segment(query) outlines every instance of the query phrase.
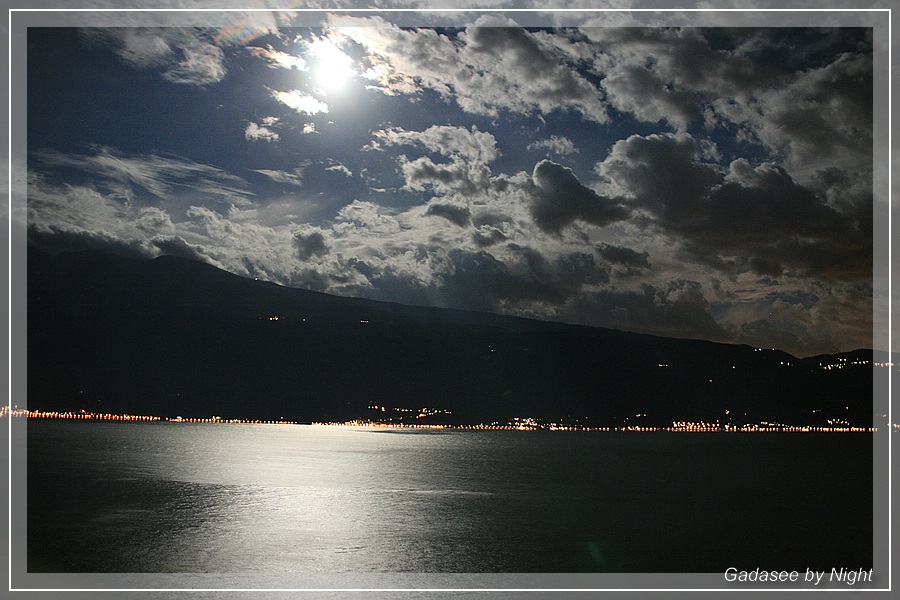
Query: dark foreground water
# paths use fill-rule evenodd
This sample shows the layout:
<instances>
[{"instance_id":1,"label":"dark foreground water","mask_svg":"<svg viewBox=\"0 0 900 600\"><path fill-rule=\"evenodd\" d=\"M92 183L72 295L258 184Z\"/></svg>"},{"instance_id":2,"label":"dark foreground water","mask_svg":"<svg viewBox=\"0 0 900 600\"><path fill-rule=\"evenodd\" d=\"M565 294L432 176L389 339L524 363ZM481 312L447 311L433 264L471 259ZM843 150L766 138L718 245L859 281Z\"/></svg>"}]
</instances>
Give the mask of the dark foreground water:
<instances>
[{"instance_id":1,"label":"dark foreground water","mask_svg":"<svg viewBox=\"0 0 900 600\"><path fill-rule=\"evenodd\" d=\"M32 421L28 422L28 571L33 572L327 573L346 572L720 572L729 567L829 570L836 565L868 569L872 564L871 434L715 434L377 430L310 426Z\"/></svg>"}]
</instances>

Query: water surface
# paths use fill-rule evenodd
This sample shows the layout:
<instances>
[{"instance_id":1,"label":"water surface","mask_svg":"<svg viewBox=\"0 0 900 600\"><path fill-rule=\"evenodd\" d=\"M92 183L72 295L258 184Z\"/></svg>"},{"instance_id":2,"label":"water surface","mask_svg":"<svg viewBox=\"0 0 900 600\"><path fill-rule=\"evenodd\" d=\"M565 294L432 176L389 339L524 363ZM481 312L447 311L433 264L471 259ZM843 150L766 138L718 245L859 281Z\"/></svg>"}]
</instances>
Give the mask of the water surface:
<instances>
[{"instance_id":1,"label":"water surface","mask_svg":"<svg viewBox=\"0 0 900 600\"><path fill-rule=\"evenodd\" d=\"M870 568L872 561L871 434L541 432L376 430L317 426L30 421L28 425L28 571L36 572L325 573L350 572L486 573L499 572L720 572L729 567L793 569Z\"/></svg>"}]
</instances>

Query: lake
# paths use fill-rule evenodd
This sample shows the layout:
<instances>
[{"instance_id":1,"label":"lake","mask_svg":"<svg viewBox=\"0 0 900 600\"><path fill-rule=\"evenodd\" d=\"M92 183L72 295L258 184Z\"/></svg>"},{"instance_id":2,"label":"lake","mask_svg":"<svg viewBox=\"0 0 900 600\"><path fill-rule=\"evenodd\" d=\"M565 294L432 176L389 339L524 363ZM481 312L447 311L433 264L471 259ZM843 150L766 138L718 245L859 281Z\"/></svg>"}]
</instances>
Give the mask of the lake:
<instances>
[{"instance_id":1,"label":"lake","mask_svg":"<svg viewBox=\"0 0 900 600\"><path fill-rule=\"evenodd\" d=\"M820 433L679 433L423 430L286 425L151 423L33 420L28 421L28 572L191 573L546 573L606 572L713 573L731 567L793 569L872 566L872 435Z\"/></svg>"}]
</instances>

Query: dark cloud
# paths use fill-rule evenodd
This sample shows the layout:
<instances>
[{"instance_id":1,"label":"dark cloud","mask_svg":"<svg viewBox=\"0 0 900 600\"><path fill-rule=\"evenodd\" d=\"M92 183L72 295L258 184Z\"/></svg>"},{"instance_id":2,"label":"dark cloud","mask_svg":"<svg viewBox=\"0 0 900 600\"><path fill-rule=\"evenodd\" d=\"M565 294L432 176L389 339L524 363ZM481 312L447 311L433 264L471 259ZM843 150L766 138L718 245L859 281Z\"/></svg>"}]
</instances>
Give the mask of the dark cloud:
<instances>
[{"instance_id":1,"label":"dark cloud","mask_svg":"<svg viewBox=\"0 0 900 600\"><path fill-rule=\"evenodd\" d=\"M873 250L872 239L863 235L856 235L854 239L836 240L818 240L788 239L774 244L769 248L759 248L758 252L763 258L781 265L784 270L790 269L793 276L815 277L825 281L859 282L871 279Z\"/></svg>"},{"instance_id":2,"label":"dark cloud","mask_svg":"<svg viewBox=\"0 0 900 600\"><path fill-rule=\"evenodd\" d=\"M536 191L532 202L531 213L537 225L546 232L559 233L561 229L577 220L600 226L604 226L627 218L630 212L616 200L601 196L581 184L571 169L544 159L534 167L532 178Z\"/></svg>"},{"instance_id":3,"label":"dark cloud","mask_svg":"<svg viewBox=\"0 0 900 600\"><path fill-rule=\"evenodd\" d=\"M700 338L721 341L731 341L735 335L732 330L719 324L710 312L710 305L699 282L682 279L673 279L660 286L643 284L636 290L619 290L607 289L577 296L561 312L567 319L592 325L674 337Z\"/></svg>"},{"instance_id":4,"label":"dark cloud","mask_svg":"<svg viewBox=\"0 0 900 600\"><path fill-rule=\"evenodd\" d=\"M597 172L631 195L633 206L649 215L652 225L680 240L685 250L701 262L728 270L752 269L761 274L778 276L787 268L800 274L831 278L868 278L871 274L872 232L850 220L827 203L826 198L811 188L796 183L783 167L768 162L754 167L745 159L734 160L725 174L714 165L702 162L698 144L690 135L633 136L614 145L609 157L597 165Z\"/></svg>"},{"instance_id":5,"label":"dark cloud","mask_svg":"<svg viewBox=\"0 0 900 600\"><path fill-rule=\"evenodd\" d=\"M311 228L306 230L295 232L293 239L293 244L300 260L306 261L316 256L323 256L329 252L329 248L322 230Z\"/></svg>"},{"instance_id":6,"label":"dark cloud","mask_svg":"<svg viewBox=\"0 0 900 600\"><path fill-rule=\"evenodd\" d=\"M376 259L362 258L353 256L341 261L341 273L329 273L323 291L334 291L336 282L341 284L347 295L420 306L448 306L444 294L427 283L419 280L403 269Z\"/></svg>"},{"instance_id":7,"label":"dark cloud","mask_svg":"<svg viewBox=\"0 0 900 600\"><path fill-rule=\"evenodd\" d=\"M587 118L604 122L607 118L597 89L574 69L566 64L564 55L545 43L538 37L511 22L485 17L459 36L466 42L464 57L479 66L493 65L482 73L482 83L497 85L498 91L548 111L558 108L573 108L578 110Z\"/></svg>"},{"instance_id":8,"label":"dark cloud","mask_svg":"<svg viewBox=\"0 0 900 600\"><path fill-rule=\"evenodd\" d=\"M783 320L773 321L761 319L741 324L735 334L735 342L758 347L783 349L796 356L807 356L819 354L839 352L849 347L857 348L871 346L871 339L860 339L856 336L852 340L838 340L828 333L811 328L798 327L796 323Z\"/></svg>"},{"instance_id":9,"label":"dark cloud","mask_svg":"<svg viewBox=\"0 0 900 600\"><path fill-rule=\"evenodd\" d=\"M712 100L738 98L745 100L756 91L766 89L776 83L778 74L771 67L762 67L738 53L735 48L712 48L700 29L628 27L624 28L591 28L582 30L591 42L590 50L593 55L595 72L605 75L601 86L607 91L610 104L620 111L632 114L638 119L649 122L666 121L681 131L702 120L705 108Z\"/></svg>"},{"instance_id":10,"label":"dark cloud","mask_svg":"<svg viewBox=\"0 0 900 600\"><path fill-rule=\"evenodd\" d=\"M873 186L873 179L864 173L856 171L850 171L836 167L818 170L809 186L825 199L827 204L846 218L861 231L872 231L874 223L875 213Z\"/></svg>"},{"instance_id":11,"label":"dark cloud","mask_svg":"<svg viewBox=\"0 0 900 600\"><path fill-rule=\"evenodd\" d=\"M612 180L618 190L634 199L633 206L652 213L668 227L677 229L703 218L704 203L711 188L720 178L717 167L710 164L699 163L700 146L693 137L687 134L654 134L647 136L633 135L614 144L608 157L594 167L598 174Z\"/></svg>"},{"instance_id":12,"label":"dark cloud","mask_svg":"<svg viewBox=\"0 0 900 600\"><path fill-rule=\"evenodd\" d=\"M585 252L571 252L555 258L551 265L557 279L566 283L571 291L570 295L577 293L584 286L591 286L608 283L610 279L608 271L604 267L597 265L593 255Z\"/></svg>"},{"instance_id":13,"label":"dark cloud","mask_svg":"<svg viewBox=\"0 0 900 600\"><path fill-rule=\"evenodd\" d=\"M743 254L755 260L751 265L759 274L773 274L780 270L791 269L803 275L811 275L831 279L867 279L871 277L872 232L852 221L827 204L823 197L810 188L798 184L781 168L771 165L763 165L734 178L726 177L726 181L712 193L705 222L693 231L685 231L690 243L709 252ZM732 164L730 175L749 168L744 160Z\"/></svg>"},{"instance_id":14,"label":"dark cloud","mask_svg":"<svg viewBox=\"0 0 900 600\"><path fill-rule=\"evenodd\" d=\"M870 161L872 149L873 129L873 67L871 54L858 55L848 54L821 68L806 72L790 85L776 92L771 92L765 99L765 119L758 127L761 137L774 147L787 146L797 159L811 160L842 152L850 152Z\"/></svg>"},{"instance_id":15,"label":"dark cloud","mask_svg":"<svg viewBox=\"0 0 900 600\"><path fill-rule=\"evenodd\" d=\"M551 260L535 248L516 244L509 244L508 248L523 260L529 274L536 279L543 282L551 283L561 291L560 298L564 299L577 292L582 286L609 282L608 272L596 264L593 254L584 252L570 252L559 255Z\"/></svg>"},{"instance_id":16,"label":"dark cloud","mask_svg":"<svg viewBox=\"0 0 900 600\"><path fill-rule=\"evenodd\" d=\"M749 260L749 266L752 271L758 274L777 278L782 276L784 272L783 266L778 262L758 257L751 257ZM734 270L733 266L721 269L724 270Z\"/></svg>"},{"instance_id":17,"label":"dark cloud","mask_svg":"<svg viewBox=\"0 0 900 600\"><path fill-rule=\"evenodd\" d=\"M471 224L471 212L468 207L445 203L435 202L430 202L426 211L427 215L442 217L459 226L464 227Z\"/></svg>"},{"instance_id":18,"label":"dark cloud","mask_svg":"<svg viewBox=\"0 0 900 600\"><path fill-rule=\"evenodd\" d=\"M454 268L439 277L440 283L439 291L449 306L475 308L481 310L495 311L501 308L514 312L519 311L527 312L532 305L541 305L542 315L546 317L553 307L559 307L576 294L586 285L608 282L608 274L596 265L592 255L576 252L549 259L534 248L515 245L510 245L509 249L515 254L513 260L506 262L485 251L470 251L455 249L448 252L448 258Z\"/></svg>"},{"instance_id":19,"label":"dark cloud","mask_svg":"<svg viewBox=\"0 0 900 600\"><path fill-rule=\"evenodd\" d=\"M873 73L870 29L724 29L634 27L630 28L590 28L581 30L591 43L582 46L590 57L612 107L646 122L666 121L681 132L693 125L740 127L744 138L767 147L790 165L833 157L856 163L870 162L872 145Z\"/></svg>"},{"instance_id":20,"label":"dark cloud","mask_svg":"<svg viewBox=\"0 0 900 600\"><path fill-rule=\"evenodd\" d=\"M411 190L422 191L432 189L438 193L443 194L455 192L466 195L472 195L483 193L490 179L490 172L484 164L455 160L449 163L435 163L428 157L424 156L413 160L401 159L401 167L406 183L406 187Z\"/></svg>"},{"instance_id":21,"label":"dark cloud","mask_svg":"<svg viewBox=\"0 0 900 600\"><path fill-rule=\"evenodd\" d=\"M502 299L521 298L525 296L544 298L546 290L541 290L534 288L528 278L517 277L511 273L504 263L485 251L469 252L454 248L447 254L454 267L453 270L440 276L441 284L441 292L450 306L464 306L487 311L495 310Z\"/></svg>"},{"instance_id":22,"label":"dark cloud","mask_svg":"<svg viewBox=\"0 0 900 600\"><path fill-rule=\"evenodd\" d=\"M646 252L638 252L627 247L603 243L597 249L598 254L603 258L609 262L624 266L628 272L637 272L651 268L649 260L649 254Z\"/></svg>"},{"instance_id":23,"label":"dark cloud","mask_svg":"<svg viewBox=\"0 0 900 600\"><path fill-rule=\"evenodd\" d=\"M627 65L618 69L603 80L603 86L610 100L619 110L630 113L642 121L653 122L666 121L680 130L685 130L693 122L701 118L702 99L694 92L670 88L665 80L652 70L640 65Z\"/></svg>"},{"instance_id":24,"label":"dark cloud","mask_svg":"<svg viewBox=\"0 0 900 600\"><path fill-rule=\"evenodd\" d=\"M846 220L811 190L794 182L785 170L776 165L764 164L752 170L744 159L732 164L730 175L746 170L743 174L725 178L725 182L711 193L705 221L698 227L706 240L715 245L758 243L776 243L787 237L795 236L807 239L834 239L846 233ZM689 235L694 233L688 225L684 231Z\"/></svg>"},{"instance_id":25,"label":"dark cloud","mask_svg":"<svg viewBox=\"0 0 900 600\"><path fill-rule=\"evenodd\" d=\"M125 239L103 232L91 231L75 228L29 224L27 231L27 237L28 243L38 249L51 254L88 250L96 250L136 258L151 258L155 256L153 249L143 242L131 239Z\"/></svg>"},{"instance_id":26,"label":"dark cloud","mask_svg":"<svg viewBox=\"0 0 900 600\"><path fill-rule=\"evenodd\" d=\"M509 243L493 252L460 248L440 249L418 244L405 252L411 260L396 261L397 255L382 255L354 256L341 263L349 280L353 294L371 298L476 310L507 312L541 318L550 318L557 309L588 287L605 284L609 281L608 271L598 265L592 253L572 252L547 256L537 248ZM428 266L426 271L413 265Z\"/></svg>"},{"instance_id":27,"label":"dark cloud","mask_svg":"<svg viewBox=\"0 0 900 600\"><path fill-rule=\"evenodd\" d=\"M801 290L790 290L790 291L778 293L771 293L769 297L780 302L801 306L806 309L813 308L821 299L819 296L812 292Z\"/></svg>"},{"instance_id":28,"label":"dark cloud","mask_svg":"<svg viewBox=\"0 0 900 600\"><path fill-rule=\"evenodd\" d=\"M507 240L507 236L498 228L487 224L482 224L473 233L473 240L478 247L486 247L494 245Z\"/></svg>"}]
</instances>

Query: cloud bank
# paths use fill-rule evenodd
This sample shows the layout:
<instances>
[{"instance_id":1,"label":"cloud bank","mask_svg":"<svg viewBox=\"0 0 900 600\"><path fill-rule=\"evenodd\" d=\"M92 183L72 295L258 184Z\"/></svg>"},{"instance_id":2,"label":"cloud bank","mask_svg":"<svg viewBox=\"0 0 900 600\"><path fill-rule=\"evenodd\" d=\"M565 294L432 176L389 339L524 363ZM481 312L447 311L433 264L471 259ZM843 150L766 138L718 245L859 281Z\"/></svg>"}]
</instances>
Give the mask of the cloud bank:
<instances>
[{"instance_id":1,"label":"cloud bank","mask_svg":"<svg viewBox=\"0 0 900 600\"><path fill-rule=\"evenodd\" d=\"M99 123L91 131L104 133L56 147L31 147L28 162L28 224L31 243L55 251L92 247L143 256L175 254L197 258L243 275L329 292L402 302L492 311L659 334L779 347L803 355L872 345L873 179L873 58L871 32L860 29L588 27L525 29L497 16L482 16L463 28L402 28L373 17L352 16L326 22L319 31L268 31L237 40L204 29L87 29L77 35L84 47L108 53L121 69L151 74L158 85L189 92L191 101L204 105L204 135L168 143L148 125L118 139ZM328 43L352 72L340 90L323 91L314 70L316 44ZM50 110L39 121L57 124Z\"/></svg>"}]
</instances>

